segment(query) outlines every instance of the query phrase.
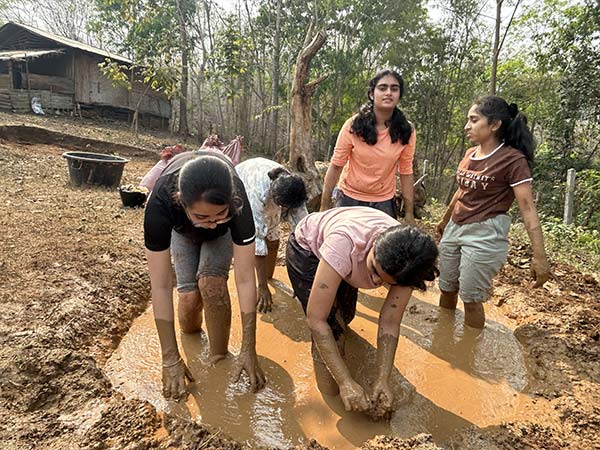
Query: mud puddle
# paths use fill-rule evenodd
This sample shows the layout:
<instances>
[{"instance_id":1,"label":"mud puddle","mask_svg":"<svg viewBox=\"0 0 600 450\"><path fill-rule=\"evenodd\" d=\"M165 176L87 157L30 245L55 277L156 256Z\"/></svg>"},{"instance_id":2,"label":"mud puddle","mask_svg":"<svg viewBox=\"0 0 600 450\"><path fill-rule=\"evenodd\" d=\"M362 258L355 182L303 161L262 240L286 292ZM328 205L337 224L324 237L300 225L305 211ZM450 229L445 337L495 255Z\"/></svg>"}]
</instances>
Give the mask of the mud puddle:
<instances>
[{"instance_id":1,"label":"mud puddle","mask_svg":"<svg viewBox=\"0 0 600 450\"><path fill-rule=\"evenodd\" d=\"M273 313L259 316L257 349L262 367L269 379L267 387L256 395L249 393L247 380L236 384L229 383L234 370L234 358L230 357L214 366L208 366L208 343L205 334L180 335L180 348L197 381L186 404L167 402L161 397L160 352L151 309L137 319L105 367L105 371L116 389L128 396L148 401L158 409L195 420L249 445L285 448L313 439L334 450L355 448L374 436L383 434L406 438L422 432L430 433L438 443L444 443L456 432L469 426L484 427L533 413L535 406L528 396L521 393L527 384L527 370L521 347L513 334L509 323L492 309L487 311L488 323L480 334L464 327L462 310L453 314L436 307L436 292L415 293L405 314L391 382L398 408L389 422L373 422L362 414L345 412L339 397L322 396L315 387L310 352L310 336L299 304L289 296L289 281L284 267L277 267L273 286L275 307ZM348 363L356 379L368 389L371 379L370 368L375 367L377 319L385 288L361 292L356 317L351 326L346 349ZM233 315L230 351L237 355L241 342L238 303L231 275L229 282Z\"/></svg>"}]
</instances>

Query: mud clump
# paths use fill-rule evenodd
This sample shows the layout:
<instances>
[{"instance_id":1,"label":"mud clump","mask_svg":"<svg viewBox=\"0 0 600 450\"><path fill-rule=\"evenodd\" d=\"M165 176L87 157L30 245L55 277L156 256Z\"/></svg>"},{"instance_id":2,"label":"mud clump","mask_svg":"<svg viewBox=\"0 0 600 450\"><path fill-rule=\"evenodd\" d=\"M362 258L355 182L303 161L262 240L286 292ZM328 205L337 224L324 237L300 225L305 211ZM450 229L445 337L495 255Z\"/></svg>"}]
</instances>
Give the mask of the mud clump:
<instances>
[{"instance_id":1,"label":"mud clump","mask_svg":"<svg viewBox=\"0 0 600 450\"><path fill-rule=\"evenodd\" d=\"M360 450L442 450L442 448L436 445L433 441L431 435L425 434L420 434L408 439L404 439L388 436L378 436L363 444L360 448Z\"/></svg>"}]
</instances>

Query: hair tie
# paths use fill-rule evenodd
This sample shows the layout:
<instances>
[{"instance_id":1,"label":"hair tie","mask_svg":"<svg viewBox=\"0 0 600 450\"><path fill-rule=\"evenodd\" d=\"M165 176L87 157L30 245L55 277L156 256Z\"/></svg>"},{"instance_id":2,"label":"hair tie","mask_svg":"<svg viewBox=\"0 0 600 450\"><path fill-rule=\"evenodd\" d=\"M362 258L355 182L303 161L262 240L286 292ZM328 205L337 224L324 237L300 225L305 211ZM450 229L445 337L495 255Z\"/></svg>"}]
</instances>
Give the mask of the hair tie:
<instances>
[{"instance_id":1,"label":"hair tie","mask_svg":"<svg viewBox=\"0 0 600 450\"><path fill-rule=\"evenodd\" d=\"M512 120L513 119L517 116L518 112L519 114L519 109L517 104L516 103L512 103L510 104L509 105L509 114Z\"/></svg>"}]
</instances>

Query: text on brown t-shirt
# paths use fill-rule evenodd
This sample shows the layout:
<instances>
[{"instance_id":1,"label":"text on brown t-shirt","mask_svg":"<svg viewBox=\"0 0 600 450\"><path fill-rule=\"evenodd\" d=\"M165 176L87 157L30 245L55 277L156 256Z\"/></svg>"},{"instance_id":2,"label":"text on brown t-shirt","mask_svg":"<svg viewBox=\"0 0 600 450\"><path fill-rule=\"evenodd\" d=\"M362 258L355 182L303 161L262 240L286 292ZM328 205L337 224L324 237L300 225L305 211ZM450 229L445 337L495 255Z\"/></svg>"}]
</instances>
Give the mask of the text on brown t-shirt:
<instances>
[{"instance_id":1,"label":"text on brown t-shirt","mask_svg":"<svg viewBox=\"0 0 600 450\"><path fill-rule=\"evenodd\" d=\"M464 158L459 164L456 175L460 193L452 215L452 220L458 224L481 222L499 214L505 214L510 208L515 198L512 187L524 182L528 182L532 180L530 168L523 153L509 146L504 145L485 157L480 158L474 157L477 147L467 150Z\"/></svg>"}]
</instances>

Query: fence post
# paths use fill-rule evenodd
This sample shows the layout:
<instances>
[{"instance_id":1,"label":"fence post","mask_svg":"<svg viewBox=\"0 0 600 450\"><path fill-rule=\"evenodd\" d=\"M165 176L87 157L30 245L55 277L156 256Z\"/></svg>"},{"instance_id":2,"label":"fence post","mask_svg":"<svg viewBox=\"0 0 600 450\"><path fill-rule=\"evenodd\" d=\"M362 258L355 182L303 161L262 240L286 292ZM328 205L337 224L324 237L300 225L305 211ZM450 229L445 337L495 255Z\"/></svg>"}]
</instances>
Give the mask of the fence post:
<instances>
[{"instance_id":1,"label":"fence post","mask_svg":"<svg viewBox=\"0 0 600 450\"><path fill-rule=\"evenodd\" d=\"M563 222L566 226L572 224L573 214L573 210L575 187L575 179L576 173L575 169L572 168L567 170L567 186L566 190L564 211Z\"/></svg>"}]
</instances>

